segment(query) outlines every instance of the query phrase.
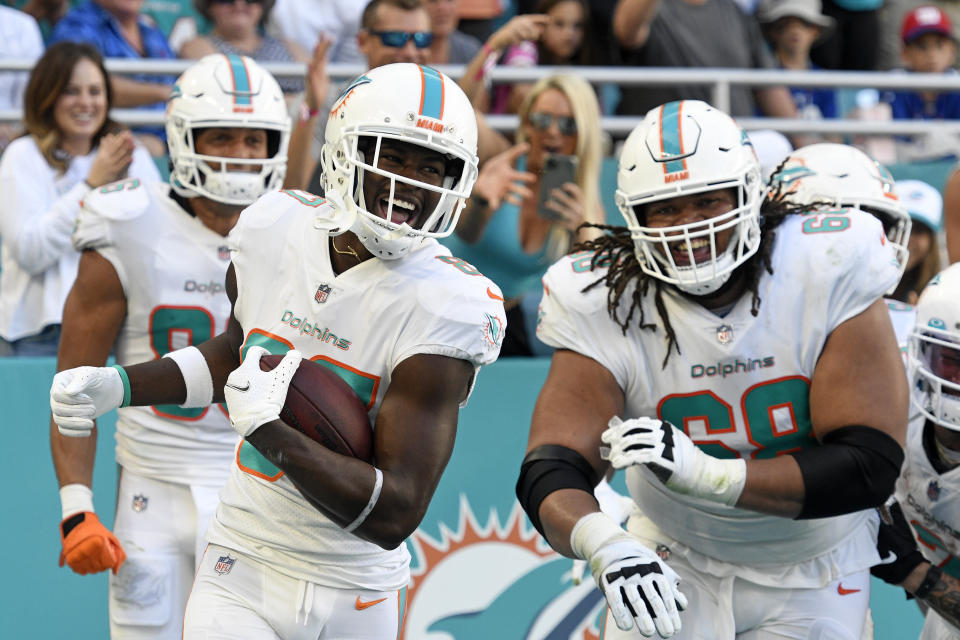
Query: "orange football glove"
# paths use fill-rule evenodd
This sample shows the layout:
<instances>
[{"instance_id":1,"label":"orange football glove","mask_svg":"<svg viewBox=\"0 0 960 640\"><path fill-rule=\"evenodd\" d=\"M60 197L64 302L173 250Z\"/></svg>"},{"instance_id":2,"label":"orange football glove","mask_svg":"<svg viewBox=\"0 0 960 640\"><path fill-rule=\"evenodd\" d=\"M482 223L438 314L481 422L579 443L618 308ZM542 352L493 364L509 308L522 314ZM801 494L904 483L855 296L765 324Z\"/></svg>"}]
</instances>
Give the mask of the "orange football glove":
<instances>
[{"instance_id":1,"label":"orange football glove","mask_svg":"<svg viewBox=\"0 0 960 640\"><path fill-rule=\"evenodd\" d=\"M75 572L81 575L101 572L111 568L115 575L127 556L116 537L100 523L94 512L82 512L69 517L61 523L61 532L62 550L59 561L61 567L66 563Z\"/></svg>"}]
</instances>

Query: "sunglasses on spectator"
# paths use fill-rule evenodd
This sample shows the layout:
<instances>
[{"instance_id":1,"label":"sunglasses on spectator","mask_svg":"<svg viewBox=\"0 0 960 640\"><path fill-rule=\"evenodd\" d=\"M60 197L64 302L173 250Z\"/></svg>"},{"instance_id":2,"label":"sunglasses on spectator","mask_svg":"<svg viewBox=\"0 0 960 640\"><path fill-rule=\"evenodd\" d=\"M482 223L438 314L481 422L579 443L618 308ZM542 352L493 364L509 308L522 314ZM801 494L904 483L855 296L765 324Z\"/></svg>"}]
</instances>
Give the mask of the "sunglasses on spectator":
<instances>
[{"instance_id":1,"label":"sunglasses on spectator","mask_svg":"<svg viewBox=\"0 0 960 640\"><path fill-rule=\"evenodd\" d=\"M382 31L371 30L369 33L379 38L384 46L395 48L402 48L412 39L416 48L420 49L427 48L432 44L433 36L431 32Z\"/></svg>"},{"instance_id":2,"label":"sunglasses on spectator","mask_svg":"<svg viewBox=\"0 0 960 640\"><path fill-rule=\"evenodd\" d=\"M555 116L547 113L539 112L533 112L528 115L528 120L537 130L542 131L548 130L553 122L555 121L561 134L567 136L572 136L577 134L577 127L575 119L571 116Z\"/></svg>"}]
</instances>

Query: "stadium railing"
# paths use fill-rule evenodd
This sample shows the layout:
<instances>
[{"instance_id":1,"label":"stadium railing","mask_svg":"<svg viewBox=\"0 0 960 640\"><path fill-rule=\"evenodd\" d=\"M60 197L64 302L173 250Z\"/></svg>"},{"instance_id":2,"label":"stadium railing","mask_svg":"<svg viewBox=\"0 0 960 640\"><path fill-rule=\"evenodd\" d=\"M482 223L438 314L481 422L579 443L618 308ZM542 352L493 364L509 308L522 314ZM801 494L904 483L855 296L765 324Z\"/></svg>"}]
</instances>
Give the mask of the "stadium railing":
<instances>
[{"instance_id":1,"label":"stadium railing","mask_svg":"<svg viewBox=\"0 0 960 640\"><path fill-rule=\"evenodd\" d=\"M676 84L691 84L711 87L711 103L724 111L729 107L731 88L738 86L758 87L784 85L808 87L834 87L840 89L863 89L892 90L896 89L960 91L960 74L953 75L894 72L856 72L834 71L790 72L775 70L708 68L599 67L496 67L490 72L493 83L530 82L553 73L569 73L583 77L594 85L647 86L668 86ZM903 135L960 133L960 120L905 120L867 121L843 118L818 120L753 117L736 118L745 129L772 129L787 134L811 133L857 135ZM143 60L107 59L106 64L109 71L120 74L177 75L192 63L188 60ZM161 124L164 113L129 109L113 109L112 114L117 121L132 125ZM614 137L622 137L640 122L641 116L606 116L601 119L601 128ZM302 77L306 68L302 63L263 63L264 67L278 77ZM335 84L363 73L366 69L359 65L330 64L327 71ZM494 128L505 131L515 129L518 121L515 115L490 115L487 120ZM22 59L0 59L0 71L30 71L34 62ZM21 119L20 109L0 110L0 122L15 122ZM462 74L463 66L439 66L438 69L456 78Z\"/></svg>"}]
</instances>

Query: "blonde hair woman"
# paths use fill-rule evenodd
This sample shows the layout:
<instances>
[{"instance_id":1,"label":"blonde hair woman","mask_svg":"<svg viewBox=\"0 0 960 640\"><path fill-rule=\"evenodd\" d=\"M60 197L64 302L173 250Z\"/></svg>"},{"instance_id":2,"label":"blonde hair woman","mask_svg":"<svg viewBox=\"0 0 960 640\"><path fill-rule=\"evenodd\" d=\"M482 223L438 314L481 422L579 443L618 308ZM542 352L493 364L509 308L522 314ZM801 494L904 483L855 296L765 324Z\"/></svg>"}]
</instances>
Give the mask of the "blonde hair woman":
<instances>
[{"instance_id":1,"label":"blonde hair woman","mask_svg":"<svg viewBox=\"0 0 960 640\"><path fill-rule=\"evenodd\" d=\"M523 311L521 303L530 294L539 292L540 280L549 265L567 252L572 244L598 234L596 230L579 228L584 223L602 223L605 218L599 195L601 152L598 104L593 90L587 82L575 76L558 74L543 78L533 86L521 105L517 144L493 157L482 166L470 202L462 215L455 234L444 241L454 255L472 264L498 284L504 293L509 327L500 355L532 355L536 352L529 326L523 319L536 314ZM575 156L577 164L575 179L545 194L546 206L539 208L545 163L550 156Z\"/></svg>"}]
</instances>

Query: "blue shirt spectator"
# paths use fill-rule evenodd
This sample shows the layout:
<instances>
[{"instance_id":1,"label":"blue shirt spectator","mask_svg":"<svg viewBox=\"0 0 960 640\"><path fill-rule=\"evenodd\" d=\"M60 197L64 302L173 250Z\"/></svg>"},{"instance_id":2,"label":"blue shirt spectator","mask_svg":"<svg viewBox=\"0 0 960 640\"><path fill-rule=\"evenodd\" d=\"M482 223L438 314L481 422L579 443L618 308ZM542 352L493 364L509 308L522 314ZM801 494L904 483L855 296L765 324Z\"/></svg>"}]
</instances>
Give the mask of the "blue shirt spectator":
<instances>
[{"instance_id":1,"label":"blue shirt spectator","mask_svg":"<svg viewBox=\"0 0 960 640\"><path fill-rule=\"evenodd\" d=\"M788 87L800 117L808 117L808 113L824 118L837 118L837 111L836 90L827 87L815 88ZM818 66L811 63L810 71L821 70Z\"/></svg>"},{"instance_id":2,"label":"blue shirt spectator","mask_svg":"<svg viewBox=\"0 0 960 640\"><path fill-rule=\"evenodd\" d=\"M887 95L894 119L960 119L960 93L940 93L933 96L926 96L920 92L898 91Z\"/></svg>"},{"instance_id":3,"label":"blue shirt spectator","mask_svg":"<svg viewBox=\"0 0 960 640\"><path fill-rule=\"evenodd\" d=\"M172 59L176 58L162 31L150 25L140 17L136 19L140 41L140 51L124 34L124 26L116 13L108 10L108 0L103 0L99 3L93 0L88 0L71 9L54 27L50 43L66 40L90 43L100 51L104 58L153 59ZM145 108L161 111L165 108L165 98L174 81L174 77L143 74L126 76L129 80L157 87L155 94L156 101L146 103ZM137 106L145 103L134 98L125 101L122 88L114 83L118 106ZM151 134L165 141L164 127L142 127L133 131ZM161 91L162 84L168 87Z\"/></svg>"}]
</instances>

